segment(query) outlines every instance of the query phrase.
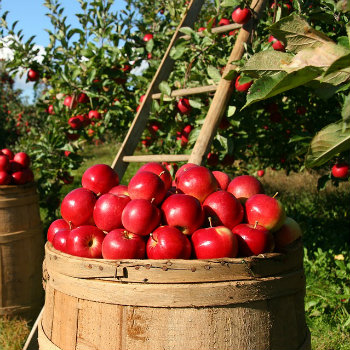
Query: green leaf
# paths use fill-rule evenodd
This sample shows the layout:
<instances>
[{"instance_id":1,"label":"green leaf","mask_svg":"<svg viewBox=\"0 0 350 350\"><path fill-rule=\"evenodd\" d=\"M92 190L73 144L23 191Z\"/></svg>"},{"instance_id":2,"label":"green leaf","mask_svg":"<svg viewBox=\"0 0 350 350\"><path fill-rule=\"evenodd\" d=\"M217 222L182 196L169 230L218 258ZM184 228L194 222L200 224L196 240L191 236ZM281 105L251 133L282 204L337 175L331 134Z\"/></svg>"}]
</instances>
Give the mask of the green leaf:
<instances>
[{"instance_id":1,"label":"green leaf","mask_svg":"<svg viewBox=\"0 0 350 350\"><path fill-rule=\"evenodd\" d=\"M170 52L170 57L174 60L176 60L182 57L182 56L186 50L186 46L182 45L178 45L173 47Z\"/></svg>"},{"instance_id":2,"label":"green leaf","mask_svg":"<svg viewBox=\"0 0 350 350\"><path fill-rule=\"evenodd\" d=\"M254 55L246 62L241 71L246 72L253 73L249 75L257 76L274 73L278 72L282 70L282 65L287 65L292 61L293 55L288 53L272 50L267 50L258 53Z\"/></svg>"},{"instance_id":3,"label":"green leaf","mask_svg":"<svg viewBox=\"0 0 350 350\"><path fill-rule=\"evenodd\" d=\"M327 174L322 176L318 179L317 184L317 190L319 191L325 189L326 185L329 180L331 180L330 176L331 175Z\"/></svg>"},{"instance_id":4,"label":"green leaf","mask_svg":"<svg viewBox=\"0 0 350 350\"><path fill-rule=\"evenodd\" d=\"M211 66L208 66L207 70L209 77L213 79L215 83L218 83L221 79L221 75L217 68L214 67L210 65Z\"/></svg>"},{"instance_id":5,"label":"green leaf","mask_svg":"<svg viewBox=\"0 0 350 350\"><path fill-rule=\"evenodd\" d=\"M146 48L147 52L152 52L154 45L154 40L152 39L148 41L146 45Z\"/></svg>"},{"instance_id":6,"label":"green leaf","mask_svg":"<svg viewBox=\"0 0 350 350\"><path fill-rule=\"evenodd\" d=\"M280 72L270 76L266 76L258 79L254 82L249 91L247 95L247 101L244 108L258 101L264 100L271 97L279 94L283 92L294 88L298 86L303 85L319 76L322 72L321 68L313 67L306 67L297 71L289 73L284 72Z\"/></svg>"},{"instance_id":7,"label":"green leaf","mask_svg":"<svg viewBox=\"0 0 350 350\"><path fill-rule=\"evenodd\" d=\"M343 105L341 114L344 122L348 122L350 119L350 94L346 96L344 100L344 104Z\"/></svg>"},{"instance_id":8,"label":"green leaf","mask_svg":"<svg viewBox=\"0 0 350 350\"><path fill-rule=\"evenodd\" d=\"M193 29L189 27L181 27L179 31L187 35L191 35L190 36L195 33Z\"/></svg>"},{"instance_id":9,"label":"green leaf","mask_svg":"<svg viewBox=\"0 0 350 350\"><path fill-rule=\"evenodd\" d=\"M159 85L159 88L160 92L168 96L172 95L171 94L171 89L167 82L166 81L162 81Z\"/></svg>"},{"instance_id":10,"label":"green leaf","mask_svg":"<svg viewBox=\"0 0 350 350\"><path fill-rule=\"evenodd\" d=\"M203 104L199 101L195 100L191 100L190 98L189 103L193 108L197 108L199 109L201 108Z\"/></svg>"},{"instance_id":11,"label":"green leaf","mask_svg":"<svg viewBox=\"0 0 350 350\"><path fill-rule=\"evenodd\" d=\"M274 24L269 28L273 36L282 41L286 43L286 49L290 51L297 52L305 48L315 47L323 43L332 42L325 34L316 30L312 28L304 18L300 16L293 12L292 14L288 16L283 18L279 21Z\"/></svg>"},{"instance_id":12,"label":"green leaf","mask_svg":"<svg viewBox=\"0 0 350 350\"><path fill-rule=\"evenodd\" d=\"M347 126L344 130L343 126L343 122L341 121L329 125L322 129L313 139L310 146L306 159L305 165L308 167L316 167L322 165L331 159L337 154L346 151L350 149L350 126Z\"/></svg>"},{"instance_id":13,"label":"green leaf","mask_svg":"<svg viewBox=\"0 0 350 350\"><path fill-rule=\"evenodd\" d=\"M227 113L227 117L230 117L234 115L236 111L237 107L236 109L236 106L229 106L228 109Z\"/></svg>"},{"instance_id":14,"label":"green leaf","mask_svg":"<svg viewBox=\"0 0 350 350\"><path fill-rule=\"evenodd\" d=\"M222 7L235 7L239 5L240 5L241 1L239 0L224 0L221 4Z\"/></svg>"},{"instance_id":15,"label":"green leaf","mask_svg":"<svg viewBox=\"0 0 350 350\"><path fill-rule=\"evenodd\" d=\"M230 81L234 79L237 75L237 74L236 70L232 70L228 72L224 77L224 79Z\"/></svg>"}]
</instances>

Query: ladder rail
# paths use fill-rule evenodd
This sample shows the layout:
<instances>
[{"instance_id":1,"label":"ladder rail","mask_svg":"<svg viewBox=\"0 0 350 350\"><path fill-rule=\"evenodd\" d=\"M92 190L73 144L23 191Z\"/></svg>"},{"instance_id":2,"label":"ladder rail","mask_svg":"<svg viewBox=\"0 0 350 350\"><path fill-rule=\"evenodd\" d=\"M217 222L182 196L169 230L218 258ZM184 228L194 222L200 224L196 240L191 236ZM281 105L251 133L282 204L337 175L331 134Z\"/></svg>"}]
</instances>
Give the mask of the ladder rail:
<instances>
[{"instance_id":1,"label":"ladder rail","mask_svg":"<svg viewBox=\"0 0 350 350\"><path fill-rule=\"evenodd\" d=\"M140 106L140 108L136 115L122 144L119 151L112 164L112 168L117 172L120 178L122 178L129 164L123 161L124 156L132 155L136 148L140 139L144 129L145 129L151 107L152 99L152 94L156 92L161 81L166 80L170 74L174 63L170 56L170 50L181 35L180 28L187 26L192 27L204 3L204 0L191 0L186 12L174 33L169 45L161 62L148 88L143 101Z\"/></svg>"},{"instance_id":2,"label":"ladder rail","mask_svg":"<svg viewBox=\"0 0 350 350\"><path fill-rule=\"evenodd\" d=\"M194 163L199 165L203 163L205 157L209 151L217 130L218 126L225 111L230 97L234 88L234 81L229 81L223 78L231 70L236 69L236 66L230 63L241 59L245 50L244 46L250 39L254 26L255 22L259 17L265 6L266 0L253 0L250 7L254 10L254 15L250 21L241 28L238 35L221 79L219 82L216 92L210 106L191 154L189 161L190 163Z\"/></svg>"}]
</instances>

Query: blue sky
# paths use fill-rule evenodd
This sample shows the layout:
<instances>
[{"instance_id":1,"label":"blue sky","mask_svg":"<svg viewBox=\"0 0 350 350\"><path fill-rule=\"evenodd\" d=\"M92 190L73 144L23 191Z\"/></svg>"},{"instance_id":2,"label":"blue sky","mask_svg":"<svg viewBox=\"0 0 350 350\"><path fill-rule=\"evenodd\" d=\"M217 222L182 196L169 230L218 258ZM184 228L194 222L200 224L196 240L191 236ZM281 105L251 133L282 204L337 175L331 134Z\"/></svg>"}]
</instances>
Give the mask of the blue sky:
<instances>
[{"instance_id":1,"label":"blue sky","mask_svg":"<svg viewBox=\"0 0 350 350\"><path fill-rule=\"evenodd\" d=\"M0 0L1 14L8 10L9 12L7 19L8 23L11 24L18 19L16 30L23 29L24 39L25 41L35 34L36 37L33 42L40 46L46 46L49 42L49 36L45 29L45 28L50 29L51 25L49 18L44 14L47 13L47 9L43 4L45 0ZM64 12L67 17L67 20L73 27L78 26L78 22L75 16L75 13L80 12L80 6L77 0L60 0L59 2L62 4L65 10ZM32 88L33 83L25 84L24 79L17 81L15 87L20 88L24 90L24 94L32 98L33 95ZM115 0L115 1L112 7L113 10L119 10L125 7L125 2L122 0Z\"/></svg>"}]
</instances>

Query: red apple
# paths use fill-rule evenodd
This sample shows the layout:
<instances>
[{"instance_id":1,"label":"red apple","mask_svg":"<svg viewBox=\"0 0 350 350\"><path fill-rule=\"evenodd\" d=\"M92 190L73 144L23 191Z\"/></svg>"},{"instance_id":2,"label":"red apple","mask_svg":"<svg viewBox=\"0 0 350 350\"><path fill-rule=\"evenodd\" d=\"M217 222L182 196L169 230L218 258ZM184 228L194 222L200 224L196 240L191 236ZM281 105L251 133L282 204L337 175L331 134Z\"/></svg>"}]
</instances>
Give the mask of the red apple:
<instances>
[{"instance_id":1,"label":"red apple","mask_svg":"<svg viewBox=\"0 0 350 350\"><path fill-rule=\"evenodd\" d=\"M7 155L9 159L9 160L13 160L14 156L14 154L10 149L6 148L5 148L1 150L1 152L3 155Z\"/></svg>"},{"instance_id":2,"label":"red apple","mask_svg":"<svg viewBox=\"0 0 350 350\"><path fill-rule=\"evenodd\" d=\"M149 34L145 34L143 38L144 43L145 42L147 42L152 39L153 39L153 34L147 33Z\"/></svg>"},{"instance_id":3,"label":"red apple","mask_svg":"<svg viewBox=\"0 0 350 350\"><path fill-rule=\"evenodd\" d=\"M77 116L72 116L74 117L70 117L68 121L69 126L74 130L77 130L82 128L83 126L82 120Z\"/></svg>"},{"instance_id":4,"label":"red apple","mask_svg":"<svg viewBox=\"0 0 350 350\"><path fill-rule=\"evenodd\" d=\"M140 167L137 173L143 171L147 171L156 174L163 181L165 188L166 192L170 189L172 182L172 178L169 171L162 165L160 163L154 162L150 162Z\"/></svg>"},{"instance_id":5,"label":"red apple","mask_svg":"<svg viewBox=\"0 0 350 350\"><path fill-rule=\"evenodd\" d=\"M128 188L129 194L131 199L145 199L151 201L156 205L160 204L164 198L166 193L164 182L160 178L160 177L153 173L148 171L139 171L132 177L129 183Z\"/></svg>"},{"instance_id":6,"label":"red apple","mask_svg":"<svg viewBox=\"0 0 350 350\"><path fill-rule=\"evenodd\" d=\"M16 153L13 159L13 160L21 165L23 169L28 168L30 164L30 157L24 152L18 152L20 153Z\"/></svg>"},{"instance_id":7,"label":"red apple","mask_svg":"<svg viewBox=\"0 0 350 350\"><path fill-rule=\"evenodd\" d=\"M100 196L97 200L94 208L93 215L94 221L96 226L101 230L109 232L115 229L120 228L123 226L121 221L122 213L125 207L130 201L130 196L119 196L109 193L107 193Z\"/></svg>"},{"instance_id":8,"label":"red apple","mask_svg":"<svg viewBox=\"0 0 350 350\"><path fill-rule=\"evenodd\" d=\"M140 105L143 101L146 95L144 94L145 95L141 95L140 99L139 100Z\"/></svg>"},{"instance_id":9,"label":"red apple","mask_svg":"<svg viewBox=\"0 0 350 350\"><path fill-rule=\"evenodd\" d=\"M101 118L101 117L100 113L96 110L90 110L88 114L88 118L91 120L100 120Z\"/></svg>"},{"instance_id":10,"label":"red apple","mask_svg":"<svg viewBox=\"0 0 350 350\"><path fill-rule=\"evenodd\" d=\"M290 244L295 241L300 237L302 236L302 231L298 223L293 219L289 217L287 217L284 223L280 229L274 233L274 237L277 250L278 249L280 249Z\"/></svg>"},{"instance_id":11,"label":"red apple","mask_svg":"<svg viewBox=\"0 0 350 350\"><path fill-rule=\"evenodd\" d=\"M0 155L0 171L5 171L5 172L9 170L10 168L10 162L8 156L4 155Z\"/></svg>"},{"instance_id":12,"label":"red apple","mask_svg":"<svg viewBox=\"0 0 350 350\"><path fill-rule=\"evenodd\" d=\"M52 240L52 242L51 242L54 248L62 252L67 253L67 245L66 247L68 237L70 232L70 230L68 229L61 229L57 231Z\"/></svg>"},{"instance_id":13,"label":"red apple","mask_svg":"<svg viewBox=\"0 0 350 350\"><path fill-rule=\"evenodd\" d=\"M268 39L269 44L271 41L273 49L277 51L281 51L283 52L285 51L285 47L281 41L277 40L274 36L270 35L270 37Z\"/></svg>"},{"instance_id":14,"label":"red apple","mask_svg":"<svg viewBox=\"0 0 350 350\"><path fill-rule=\"evenodd\" d=\"M272 252L274 248L274 241L273 236L270 231L263 227L259 225L244 224L240 224L233 228L232 232L236 235L238 241L239 251L239 256L247 256L258 255L263 253Z\"/></svg>"},{"instance_id":15,"label":"red apple","mask_svg":"<svg viewBox=\"0 0 350 350\"><path fill-rule=\"evenodd\" d=\"M76 227L83 225L93 224L93 211L96 201L96 197L94 193L84 188L77 188L68 193L64 198L61 204L61 215L64 220L69 223Z\"/></svg>"},{"instance_id":16,"label":"red apple","mask_svg":"<svg viewBox=\"0 0 350 350\"><path fill-rule=\"evenodd\" d=\"M49 105L47 110L50 115L56 114L54 112L54 107L51 103L51 105Z\"/></svg>"},{"instance_id":17,"label":"red apple","mask_svg":"<svg viewBox=\"0 0 350 350\"><path fill-rule=\"evenodd\" d=\"M178 101L177 106L178 110L183 114L189 114L191 112L192 108L190 105L189 100L186 98L182 98Z\"/></svg>"},{"instance_id":18,"label":"red apple","mask_svg":"<svg viewBox=\"0 0 350 350\"><path fill-rule=\"evenodd\" d=\"M172 194L164 201L161 207L162 212L164 221L166 225L178 228L183 234L190 235L202 225L204 221L204 213L200 203L196 198L189 195L183 194Z\"/></svg>"},{"instance_id":19,"label":"red apple","mask_svg":"<svg viewBox=\"0 0 350 350\"><path fill-rule=\"evenodd\" d=\"M113 187L119 185L119 178L117 173L109 166L105 164L97 164L88 168L84 173L82 177L82 186L98 195L106 193Z\"/></svg>"},{"instance_id":20,"label":"red apple","mask_svg":"<svg viewBox=\"0 0 350 350\"><path fill-rule=\"evenodd\" d=\"M64 219L57 219L51 223L48 229L47 236L47 240L52 243L54 237L57 232L63 229L70 230L70 226L69 225Z\"/></svg>"},{"instance_id":21,"label":"red apple","mask_svg":"<svg viewBox=\"0 0 350 350\"><path fill-rule=\"evenodd\" d=\"M333 166L331 172L334 177L337 178L341 178L343 179L348 177L349 175L349 165L346 163L338 163L334 165Z\"/></svg>"},{"instance_id":22,"label":"red apple","mask_svg":"<svg viewBox=\"0 0 350 350\"><path fill-rule=\"evenodd\" d=\"M208 165L213 167L218 165L219 161L219 157L218 154L210 152L209 152L207 156L207 163Z\"/></svg>"},{"instance_id":23,"label":"red apple","mask_svg":"<svg viewBox=\"0 0 350 350\"><path fill-rule=\"evenodd\" d=\"M258 169L257 174L259 177L263 177L265 173L265 171L263 170L259 170Z\"/></svg>"},{"instance_id":24,"label":"red apple","mask_svg":"<svg viewBox=\"0 0 350 350\"><path fill-rule=\"evenodd\" d=\"M253 81L252 81L245 83L241 84L240 85L239 80L241 76L239 75L236 79L235 83L235 87L237 91L242 92L247 92L252 84L253 84Z\"/></svg>"},{"instance_id":25,"label":"red apple","mask_svg":"<svg viewBox=\"0 0 350 350\"><path fill-rule=\"evenodd\" d=\"M223 18L219 20L218 26L230 25L228 24L230 24L230 20L225 18Z\"/></svg>"},{"instance_id":26,"label":"red apple","mask_svg":"<svg viewBox=\"0 0 350 350\"><path fill-rule=\"evenodd\" d=\"M226 190L230 182L231 181L229 176L225 173L221 171L212 171L212 173L217 181L220 189L225 190Z\"/></svg>"},{"instance_id":27,"label":"red apple","mask_svg":"<svg viewBox=\"0 0 350 350\"><path fill-rule=\"evenodd\" d=\"M63 104L66 106L70 108L71 106L71 104L73 109L74 108L75 108L77 104L77 101L75 101L72 106L72 103L73 99L73 97L72 96L68 96L66 97L65 98Z\"/></svg>"},{"instance_id":28,"label":"red apple","mask_svg":"<svg viewBox=\"0 0 350 350\"><path fill-rule=\"evenodd\" d=\"M247 222L254 225L256 222L267 229L272 232L277 231L284 223L286 216L284 209L281 203L276 199L272 197L268 196L264 194L256 194L251 197L246 201L245 206L246 212Z\"/></svg>"},{"instance_id":29,"label":"red apple","mask_svg":"<svg viewBox=\"0 0 350 350\"><path fill-rule=\"evenodd\" d=\"M10 174L5 171L1 170L0 171L0 185L9 185L11 182L12 178Z\"/></svg>"},{"instance_id":30,"label":"red apple","mask_svg":"<svg viewBox=\"0 0 350 350\"><path fill-rule=\"evenodd\" d=\"M66 246L67 253L76 256L90 258L102 258L102 243L105 237L105 235L102 230L98 229L96 226L88 225L83 225L71 230L68 236Z\"/></svg>"},{"instance_id":31,"label":"red apple","mask_svg":"<svg viewBox=\"0 0 350 350\"><path fill-rule=\"evenodd\" d=\"M14 172L11 174L12 180L13 183L17 185L22 185L28 182L28 175L26 171L24 170L20 170L15 172Z\"/></svg>"},{"instance_id":32,"label":"red apple","mask_svg":"<svg viewBox=\"0 0 350 350\"><path fill-rule=\"evenodd\" d=\"M233 258L237 256L238 248L237 239L230 229L226 227L222 226L214 227L200 229L194 232L191 238L195 257L198 259L211 259L222 258L226 257L229 258Z\"/></svg>"},{"instance_id":33,"label":"red apple","mask_svg":"<svg viewBox=\"0 0 350 350\"><path fill-rule=\"evenodd\" d=\"M37 81L39 78L39 74L36 70L32 69L29 69L28 74L27 72L27 77L28 81L32 81L30 82Z\"/></svg>"},{"instance_id":34,"label":"red apple","mask_svg":"<svg viewBox=\"0 0 350 350\"><path fill-rule=\"evenodd\" d=\"M232 20L236 23L240 24L244 24L248 22L250 20L251 16L251 12L249 8L245 8L241 9L240 7L236 7L232 14Z\"/></svg>"},{"instance_id":35,"label":"red apple","mask_svg":"<svg viewBox=\"0 0 350 350\"><path fill-rule=\"evenodd\" d=\"M177 228L168 226L160 226L153 232L147 242L146 251L147 249L147 257L150 259L184 259L188 254L188 244L187 242L188 238L183 234Z\"/></svg>"},{"instance_id":36,"label":"red apple","mask_svg":"<svg viewBox=\"0 0 350 350\"><path fill-rule=\"evenodd\" d=\"M206 30L206 27L200 27L198 30L198 32L202 32L202 31Z\"/></svg>"},{"instance_id":37,"label":"red apple","mask_svg":"<svg viewBox=\"0 0 350 350\"><path fill-rule=\"evenodd\" d=\"M182 165L177 171L175 175L175 183L177 184L179 179L183 173L187 171L188 170L193 167L197 167L199 165L191 163L187 163L183 165Z\"/></svg>"},{"instance_id":38,"label":"red apple","mask_svg":"<svg viewBox=\"0 0 350 350\"><path fill-rule=\"evenodd\" d=\"M88 103L89 101L89 100L88 96L84 93L80 93L78 96L77 101L79 103Z\"/></svg>"},{"instance_id":39,"label":"red apple","mask_svg":"<svg viewBox=\"0 0 350 350\"><path fill-rule=\"evenodd\" d=\"M181 175L178 181L177 188L180 192L186 194L191 195L196 198L202 203L208 195L217 190L218 184L215 178L209 169L202 166L197 166L189 169Z\"/></svg>"},{"instance_id":40,"label":"red apple","mask_svg":"<svg viewBox=\"0 0 350 350\"><path fill-rule=\"evenodd\" d=\"M240 202L230 193L223 190L221 191L214 192L207 197L203 203L203 207L206 217L210 217L213 226L224 226L230 229L242 222L244 214L244 210Z\"/></svg>"},{"instance_id":41,"label":"red apple","mask_svg":"<svg viewBox=\"0 0 350 350\"><path fill-rule=\"evenodd\" d=\"M126 205L122 213L122 217L121 218L123 227L129 231L144 236L148 235L154 229L158 226L160 222L161 216L160 210L148 200L144 199L133 199Z\"/></svg>"},{"instance_id":42,"label":"red apple","mask_svg":"<svg viewBox=\"0 0 350 350\"><path fill-rule=\"evenodd\" d=\"M239 200L243 203L249 198L254 195L260 193L264 193L263 187L260 181L254 177L249 175L243 175L234 178L228 185L227 191L231 193Z\"/></svg>"},{"instance_id":43,"label":"red apple","mask_svg":"<svg viewBox=\"0 0 350 350\"><path fill-rule=\"evenodd\" d=\"M107 192L116 195L122 195L129 196L128 187L129 186L123 185L118 185L113 187Z\"/></svg>"},{"instance_id":44,"label":"red apple","mask_svg":"<svg viewBox=\"0 0 350 350\"><path fill-rule=\"evenodd\" d=\"M102 244L102 255L104 259L142 259L145 257L146 245L144 240L141 236L121 228L122 229L115 229L108 233L105 238Z\"/></svg>"}]
</instances>

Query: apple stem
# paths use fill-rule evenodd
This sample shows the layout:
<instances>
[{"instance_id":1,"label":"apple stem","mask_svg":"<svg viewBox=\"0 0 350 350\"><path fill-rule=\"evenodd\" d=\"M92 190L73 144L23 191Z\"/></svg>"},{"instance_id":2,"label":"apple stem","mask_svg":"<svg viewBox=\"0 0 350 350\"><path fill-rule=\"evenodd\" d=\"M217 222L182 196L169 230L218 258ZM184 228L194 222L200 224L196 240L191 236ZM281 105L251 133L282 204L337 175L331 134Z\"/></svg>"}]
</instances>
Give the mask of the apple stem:
<instances>
[{"instance_id":1,"label":"apple stem","mask_svg":"<svg viewBox=\"0 0 350 350\"><path fill-rule=\"evenodd\" d=\"M165 170L163 170L159 175L159 177L163 175L165 172Z\"/></svg>"},{"instance_id":2,"label":"apple stem","mask_svg":"<svg viewBox=\"0 0 350 350\"><path fill-rule=\"evenodd\" d=\"M73 221L69 221L68 223L69 225L69 229L72 230L72 225L73 227L72 222Z\"/></svg>"},{"instance_id":3,"label":"apple stem","mask_svg":"<svg viewBox=\"0 0 350 350\"><path fill-rule=\"evenodd\" d=\"M280 192L276 192L272 198L275 198L279 193Z\"/></svg>"},{"instance_id":4,"label":"apple stem","mask_svg":"<svg viewBox=\"0 0 350 350\"><path fill-rule=\"evenodd\" d=\"M255 221L254 228L255 230L258 224L258 221Z\"/></svg>"},{"instance_id":5,"label":"apple stem","mask_svg":"<svg viewBox=\"0 0 350 350\"><path fill-rule=\"evenodd\" d=\"M152 205L155 200L155 197L151 199L151 200Z\"/></svg>"},{"instance_id":6,"label":"apple stem","mask_svg":"<svg viewBox=\"0 0 350 350\"><path fill-rule=\"evenodd\" d=\"M213 227L212 224L212 218L210 217L208 217L209 224L211 228Z\"/></svg>"},{"instance_id":7,"label":"apple stem","mask_svg":"<svg viewBox=\"0 0 350 350\"><path fill-rule=\"evenodd\" d=\"M150 237L155 241L158 242L158 240L154 237L153 233L150 233Z\"/></svg>"}]
</instances>

